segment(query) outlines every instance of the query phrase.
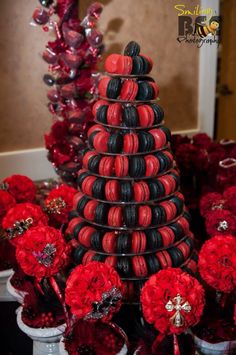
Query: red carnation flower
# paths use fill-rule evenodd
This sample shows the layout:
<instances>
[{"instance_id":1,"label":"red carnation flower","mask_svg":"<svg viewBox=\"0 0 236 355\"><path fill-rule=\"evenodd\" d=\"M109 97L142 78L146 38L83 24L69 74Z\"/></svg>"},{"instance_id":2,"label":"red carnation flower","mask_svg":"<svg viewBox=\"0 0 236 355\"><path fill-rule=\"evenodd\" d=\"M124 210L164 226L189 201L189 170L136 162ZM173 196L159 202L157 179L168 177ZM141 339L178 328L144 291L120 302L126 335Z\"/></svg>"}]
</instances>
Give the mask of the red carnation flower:
<instances>
[{"instance_id":1,"label":"red carnation flower","mask_svg":"<svg viewBox=\"0 0 236 355\"><path fill-rule=\"evenodd\" d=\"M44 202L47 213L52 217L52 219L60 223L66 223L68 219L68 215L69 213L72 209L72 203L74 195L77 193L77 190L67 185L60 185L59 187L52 189L47 197Z\"/></svg>"},{"instance_id":2,"label":"red carnation flower","mask_svg":"<svg viewBox=\"0 0 236 355\"><path fill-rule=\"evenodd\" d=\"M212 236L219 234L234 234L236 231L236 219L235 217L230 211L226 210L221 210L217 209L219 210L214 210L208 213L207 216L205 223L206 227L206 230L209 235Z\"/></svg>"},{"instance_id":3,"label":"red carnation flower","mask_svg":"<svg viewBox=\"0 0 236 355\"><path fill-rule=\"evenodd\" d=\"M121 301L123 288L119 275L111 266L95 261L84 265L79 265L73 270L68 279L66 285L65 298L66 302L71 308L71 312L79 318L89 320L103 319L108 320L112 317L113 313L118 311L121 305Z\"/></svg>"},{"instance_id":4,"label":"red carnation flower","mask_svg":"<svg viewBox=\"0 0 236 355\"><path fill-rule=\"evenodd\" d=\"M194 278L180 269L168 268L169 269L159 271L157 274L151 276L149 280L145 284L141 292L141 303L144 316L147 322L154 325L157 330L164 334L171 333L179 334L188 328L198 323L202 314L205 302L204 294L204 290L201 284Z\"/></svg>"},{"instance_id":5,"label":"red carnation flower","mask_svg":"<svg viewBox=\"0 0 236 355\"><path fill-rule=\"evenodd\" d=\"M4 216L5 216L9 209L10 209L16 205L16 202L14 197L6 191L2 190L0 190L0 223L1 223Z\"/></svg>"},{"instance_id":6,"label":"red carnation flower","mask_svg":"<svg viewBox=\"0 0 236 355\"><path fill-rule=\"evenodd\" d=\"M69 248L64 240L60 231L52 227L46 226L37 226L39 227L32 228L25 233L23 242L19 245L17 245L16 253L16 257L18 262L23 270L27 275L33 276L39 279L52 276L58 272L62 268L67 264L68 260L69 252Z\"/></svg>"},{"instance_id":7,"label":"red carnation flower","mask_svg":"<svg viewBox=\"0 0 236 355\"><path fill-rule=\"evenodd\" d=\"M228 207L232 212L235 216L236 214L236 186L231 186L226 189L223 194L224 198L226 199L228 203Z\"/></svg>"},{"instance_id":8,"label":"red carnation flower","mask_svg":"<svg viewBox=\"0 0 236 355\"><path fill-rule=\"evenodd\" d=\"M172 135L171 145L174 152L177 148L183 144L188 143L192 142L191 141L189 137L187 136L183 136L179 134L176 134Z\"/></svg>"},{"instance_id":9,"label":"red carnation flower","mask_svg":"<svg viewBox=\"0 0 236 355\"><path fill-rule=\"evenodd\" d=\"M198 133L192 137L193 143L197 148L208 150L212 142L212 139L205 133Z\"/></svg>"},{"instance_id":10,"label":"red carnation flower","mask_svg":"<svg viewBox=\"0 0 236 355\"><path fill-rule=\"evenodd\" d=\"M216 192L210 192L203 196L200 200L200 212L203 217L206 217L206 214L211 211L214 210L218 209L222 209L224 208L225 200L224 201L222 195Z\"/></svg>"},{"instance_id":11,"label":"red carnation flower","mask_svg":"<svg viewBox=\"0 0 236 355\"><path fill-rule=\"evenodd\" d=\"M7 187L7 191L12 195L13 195L17 202L32 202L35 200L36 194L36 187L32 180L26 176L20 175L12 175L3 180L3 182Z\"/></svg>"},{"instance_id":12,"label":"red carnation flower","mask_svg":"<svg viewBox=\"0 0 236 355\"><path fill-rule=\"evenodd\" d=\"M30 203L21 203L10 209L7 213L2 222L2 226L7 234L7 236L12 244L15 245L22 242L22 237L28 229L33 227L47 225L48 223L48 218L42 210L41 207Z\"/></svg>"},{"instance_id":13,"label":"red carnation flower","mask_svg":"<svg viewBox=\"0 0 236 355\"><path fill-rule=\"evenodd\" d=\"M201 276L208 284L217 290L227 293L233 291L236 287L236 238L231 235L217 235L204 243L200 252L198 265Z\"/></svg>"},{"instance_id":14,"label":"red carnation flower","mask_svg":"<svg viewBox=\"0 0 236 355\"><path fill-rule=\"evenodd\" d=\"M194 166L197 171L202 171L208 169L209 163L209 159L207 151L203 149L198 149L194 158L193 163Z\"/></svg>"}]
</instances>

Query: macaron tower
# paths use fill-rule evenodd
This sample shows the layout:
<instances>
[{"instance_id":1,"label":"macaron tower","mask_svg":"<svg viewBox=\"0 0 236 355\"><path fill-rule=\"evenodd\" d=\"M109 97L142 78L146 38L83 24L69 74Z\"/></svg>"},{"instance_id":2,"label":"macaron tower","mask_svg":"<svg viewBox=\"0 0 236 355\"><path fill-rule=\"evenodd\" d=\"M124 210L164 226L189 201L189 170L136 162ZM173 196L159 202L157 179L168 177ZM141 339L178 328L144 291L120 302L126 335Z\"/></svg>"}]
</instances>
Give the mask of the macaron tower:
<instances>
[{"instance_id":1,"label":"macaron tower","mask_svg":"<svg viewBox=\"0 0 236 355\"><path fill-rule=\"evenodd\" d=\"M76 238L77 244L74 254L75 264L86 264L93 260L100 261L113 266L119 273L125 285L127 302L136 302L139 298L140 290L147 279L159 270L169 267L179 267L188 272L194 273L196 268L197 254L194 248L193 236L189 229L189 214L185 211L184 199L179 189L179 177L170 147L171 134L168 128L163 125L164 112L158 103L159 87L149 75L153 65L152 60L146 55L140 53L140 46L135 42L130 42L126 47L123 55L110 54L105 61L105 72L99 83L99 97L93 108L96 123L88 130L88 147L83 154L83 168L79 172L77 182L80 191L75 196L67 233Z\"/></svg>"}]
</instances>

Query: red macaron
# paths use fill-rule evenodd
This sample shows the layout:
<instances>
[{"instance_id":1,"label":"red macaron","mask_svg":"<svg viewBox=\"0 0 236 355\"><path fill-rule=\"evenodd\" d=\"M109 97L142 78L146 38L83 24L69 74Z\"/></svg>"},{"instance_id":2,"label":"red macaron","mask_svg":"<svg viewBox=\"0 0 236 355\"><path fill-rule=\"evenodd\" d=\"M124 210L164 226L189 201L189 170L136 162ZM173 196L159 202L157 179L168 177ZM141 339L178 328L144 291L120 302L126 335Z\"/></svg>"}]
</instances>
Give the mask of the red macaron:
<instances>
[{"instance_id":1,"label":"red macaron","mask_svg":"<svg viewBox=\"0 0 236 355\"><path fill-rule=\"evenodd\" d=\"M105 71L111 74L117 74L118 70L118 62L122 55L118 54L110 54L106 59L104 65Z\"/></svg>"},{"instance_id":2,"label":"red macaron","mask_svg":"<svg viewBox=\"0 0 236 355\"><path fill-rule=\"evenodd\" d=\"M174 192L176 185L176 183L173 177L172 176L167 174L168 175L161 176L159 179L159 180L162 184L165 190L165 195L168 195L172 193L173 192Z\"/></svg>"},{"instance_id":3,"label":"red macaron","mask_svg":"<svg viewBox=\"0 0 236 355\"><path fill-rule=\"evenodd\" d=\"M91 157L99 155L98 154L98 153L94 151L89 151L87 152L86 152L83 158L83 167L87 169L88 169L88 167L89 161Z\"/></svg>"},{"instance_id":4,"label":"red macaron","mask_svg":"<svg viewBox=\"0 0 236 355\"><path fill-rule=\"evenodd\" d=\"M148 127L153 125L155 116L154 117L154 112L152 108L148 105L138 105L137 108L137 110L139 118L139 122L141 127Z\"/></svg>"},{"instance_id":5,"label":"red macaron","mask_svg":"<svg viewBox=\"0 0 236 355\"><path fill-rule=\"evenodd\" d=\"M145 259L143 256L135 256L133 257L132 258L132 263L133 269L135 276L140 277L144 277L148 275L148 271Z\"/></svg>"},{"instance_id":6,"label":"red macaron","mask_svg":"<svg viewBox=\"0 0 236 355\"><path fill-rule=\"evenodd\" d=\"M150 197L150 193L149 188L147 183L143 181L138 181L140 182L134 182L133 185L134 196L134 200L138 202L147 201L148 201Z\"/></svg>"},{"instance_id":7,"label":"red macaron","mask_svg":"<svg viewBox=\"0 0 236 355\"><path fill-rule=\"evenodd\" d=\"M79 232L78 236L78 240L81 245L87 248L90 248L91 246L90 239L91 241L91 235L96 231L93 227L89 226L84 226Z\"/></svg>"},{"instance_id":8,"label":"red macaron","mask_svg":"<svg viewBox=\"0 0 236 355\"><path fill-rule=\"evenodd\" d=\"M166 141L166 136L165 134L161 129L158 128L154 129L153 129L149 131L150 135L151 133L154 139L155 145L155 149L159 149L163 147L164 145L165 147Z\"/></svg>"},{"instance_id":9,"label":"red macaron","mask_svg":"<svg viewBox=\"0 0 236 355\"><path fill-rule=\"evenodd\" d=\"M149 84L152 86L153 90L153 99L156 99L158 97L159 93L159 89L158 85L154 82L149 81Z\"/></svg>"},{"instance_id":10,"label":"red macaron","mask_svg":"<svg viewBox=\"0 0 236 355\"><path fill-rule=\"evenodd\" d=\"M138 221L140 226L145 227L150 226L152 219L152 212L151 208L147 205L141 205L143 206L139 206L138 215Z\"/></svg>"},{"instance_id":11,"label":"red macaron","mask_svg":"<svg viewBox=\"0 0 236 355\"><path fill-rule=\"evenodd\" d=\"M106 232L103 237L102 244L103 250L108 253L115 253L116 248L117 236L114 231L111 232Z\"/></svg>"},{"instance_id":12,"label":"red macaron","mask_svg":"<svg viewBox=\"0 0 236 355\"><path fill-rule=\"evenodd\" d=\"M114 165L114 161L115 161L113 157L109 156L105 156L101 158L99 165L99 174L103 176L109 176L113 175Z\"/></svg>"},{"instance_id":13,"label":"red macaron","mask_svg":"<svg viewBox=\"0 0 236 355\"><path fill-rule=\"evenodd\" d=\"M107 110L107 122L110 126L111 125L119 126L122 120L122 105L119 103L113 103L115 104L110 104Z\"/></svg>"},{"instance_id":14,"label":"red macaron","mask_svg":"<svg viewBox=\"0 0 236 355\"><path fill-rule=\"evenodd\" d=\"M120 94L120 98L121 100L130 101L134 101L137 95L138 91L138 84L133 80L128 79L123 82Z\"/></svg>"},{"instance_id":15,"label":"red macaron","mask_svg":"<svg viewBox=\"0 0 236 355\"><path fill-rule=\"evenodd\" d=\"M132 253L142 253L146 251L146 236L144 232L140 231L136 231L132 233L132 238L131 249Z\"/></svg>"},{"instance_id":16,"label":"red macaron","mask_svg":"<svg viewBox=\"0 0 236 355\"><path fill-rule=\"evenodd\" d=\"M166 250L158 252L157 251L156 255L161 265L162 269L165 269L172 266L172 262L171 258L169 254Z\"/></svg>"},{"instance_id":17,"label":"red macaron","mask_svg":"<svg viewBox=\"0 0 236 355\"><path fill-rule=\"evenodd\" d=\"M146 169L145 176L154 176L158 174L160 167L160 163L158 159L158 158L153 155L148 155L144 157L144 158L146 165Z\"/></svg>"},{"instance_id":18,"label":"red macaron","mask_svg":"<svg viewBox=\"0 0 236 355\"><path fill-rule=\"evenodd\" d=\"M177 248L181 251L183 255L185 260L189 257L190 251L190 247L184 242L182 242L178 244Z\"/></svg>"},{"instance_id":19,"label":"red macaron","mask_svg":"<svg viewBox=\"0 0 236 355\"><path fill-rule=\"evenodd\" d=\"M118 181L116 180L108 180L105 186L105 195L107 200L110 201L119 201L120 193L120 186Z\"/></svg>"},{"instance_id":20,"label":"red macaron","mask_svg":"<svg viewBox=\"0 0 236 355\"><path fill-rule=\"evenodd\" d=\"M76 210L77 208L78 203L80 200L84 195L82 192L80 192L76 193L73 197L72 210Z\"/></svg>"},{"instance_id":21,"label":"red macaron","mask_svg":"<svg viewBox=\"0 0 236 355\"><path fill-rule=\"evenodd\" d=\"M114 163L115 171L115 175L118 177L124 177L128 175L129 165L129 160L127 156L119 155L118 154L115 158L115 165Z\"/></svg>"},{"instance_id":22,"label":"red macaron","mask_svg":"<svg viewBox=\"0 0 236 355\"><path fill-rule=\"evenodd\" d=\"M87 220L93 221L94 220L96 207L98 206L98 202L94 200L89 200L91 201L88 201L85 207L83 212L84 216Z\"/></svg>"},{"instance_id":23,"label":"red macaron","mask_svg":"<svg viewBox=\"0 0 236 355\"><path fill-rule=\"evenodd\" d=\"M93 257L97 254L93 251L89 250L90 251L87 251L84 255L82 259L82 264L85 265L86 265L92 261L93 261Z\"/></svg>"},{"instance_id":24,"label":"red macaron","mask_svg":"<svg viewBox=\"0 0 236 355\"><path fill-rule=\"evenodd\" d=\"M87 136L90 137L90 136L93 132L98 131L96 132L106 131L106 130L102 125L98 124L94 124L94 125L90 127L87 133Z\"/></svg>"},{"instance_id":25,"label":"red macaron","mask_svg":"<svg viewBox=\"0 0 236 355\"><path fill-rule=\"evenodd\" d=\"M100 152L107 152L108 150L108 142L110 135L110 133L106 131L101 131L96 134L93 140L93 145L96 150Z\"/></svg>"},{"instance_id":26,"label":"red macaron","mask_svg":"<svg viewBox=\"0 0 236 355\"><path fill-rule=\"evenodd\" d=\"M124 135L123 140L123 149L124 153L131 154L137 153L139 148L139 142L138 135L135 133L128 133Z\"/></svg>"},{"instance_id":27,"label":"red macaron","mask_svg":"<svg viewBox=\"0 0 236 355\"><path fill-rule=\"evenodd\" d=\"M117 262L117 257L115 256L109 256L105 259L104 263L111 266L111 267L116 268Z\"/></svg>"},{"instance_id":28,"label":"red macaron","mask_svg":"<svg viewBox=\"0 0 236 355\"><path fill-rule=\"evenodd\" d=\"M129 56L125 56L121 55L118 59L117 63L117 67L116 72L117 74L130 75L132 71L133 65L133 61L131 57Z\"/></svg>"},{"instance_id":29,"label":"red macaron","mask_svg":"<svg viewBox=\"0 0 236 355\"><path fill-rule=\"evenodd\" d=\"M108 101L104 100L99 100L95 102L93 106L92 111L93 115L96 116L96 114L99 108L104 105L108 106L109 105Z\"/></svg>"},{"instance_id":30,"label":"red macaron","mask_svg":"<svg viewBox=\"0 0 236 355\"><path fill-rule=\"evenodd\" d=\"M108 216L108 224L109 226L120 227L122 226L123 219L122 214L122 207L118 206L113 206L109 209Z\"/></svg>"},{"instance_id":31,"label":"red macaron","mask_svg":"<svg viewBox=\"0 0 236 355\"><path fill-rule=\"evenodd\" d=\"M172 229L167 226L166 226L158 229L159 234L160 233L162 237L163 245L165 247L169 246L174 243L175 237L175 235Z\"/></svg>"},{"instance_id":32,"label":"red macaron","mask_svg":"<svg viewBox=\"0 0 236 355\"><path fill-rule=\"evenodd\" d=\"M72 234L74 232L74 228L80 223L84 220L80 218L82 217L76 217L71 220L69 222L65 232L66 235Z\"/></svg>"},{"instance_id":33,"label":"red macaron","mask_svg":"<svg viewBox=\"0 0 236 355\"><path fill-rule=\"evenodd\" d=\"M94 183L95 182L97 178L93 176L88 176L83 180L82 185L82 191L89 196L92 196L92 190Z\"/></svg>"},{"instance_id":34,"label":"red macaron","mask_svg":"<svg viewBox=\"0 0 236 355\"><path fill-rule=\"evenodd\" d=\"M99 81L98 88L98 89L100 96L105 97L107 96L107 88L110 81L110 77L104 77Z\"/></svg>"}]
</instances>

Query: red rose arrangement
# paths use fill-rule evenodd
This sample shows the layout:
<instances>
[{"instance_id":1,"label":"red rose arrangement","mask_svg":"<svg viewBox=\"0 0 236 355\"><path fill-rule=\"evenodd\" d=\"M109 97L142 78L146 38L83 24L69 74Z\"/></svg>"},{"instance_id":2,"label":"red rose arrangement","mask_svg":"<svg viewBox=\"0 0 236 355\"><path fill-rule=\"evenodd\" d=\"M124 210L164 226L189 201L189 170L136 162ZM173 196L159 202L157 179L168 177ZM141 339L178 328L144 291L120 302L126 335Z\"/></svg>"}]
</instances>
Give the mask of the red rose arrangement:
<instances>
[{"instance_id":1,"label":"red rose arrangement","mask_svg":"<svg viewBox=\"0 0 236 355\"><path fill-rule=\"evenodd\" d=\"M63 184L56 188L51 190L44 202L45 209L49 216L51 220L60 223L66 223L68 220L68 215L69 213L72 209L72 203L74 195L77 193L77 190L72 187Z\"/></svg>"},{"instance_id":2,"label":"red rose arrangement","mask_svg":"<svg viewBox=\"0 0 236 355\"><path fill-rule=\"evenodd\" d=\"M22 203L15 206L11 208L7 213L2 222L2 226L5 232L7 237L12 244L16 245L24 239L22 237L28 229L38 226L43 226L48 224L48 218L42 210L40 206L29 203Z\"/></svg>"},{"instance_id":3,"label":"red rose arrangement","mask_svg":"<svg viewBox=\"0 0 236 355\"><path fill-rule=\"evenodd\" d=\"M145 284L141 292L141 303L144 316L147 322L154 325L155 328L162 334L167 334L171 333L175 334L179 334L194 325L198 323L203 312L205 303L204 290L201 284L194 278L180 269L168 268L168 269L159 271L157 274L152 275L148 281Z\"/></svg>"},{"instance_id":4,"label":"red rose arrangement","mask_svg":"<svg viewBox=\"0 0 236 355\"><path fill-rule=\"evenodd\" d=\"M28 177L23 175L19 175L18 174L7 177L3 181L3 185L6 190L14 197L17 202L32 202L35 200L36 194L36 187L32 180Z\"/></svg>"},{"instance_id":5,"label":"red rose arrangement","mask_svg":"<svg viewBox=\"0 0 236 355\"><path fill-rule=\"evenodd\" d=\"M95 261L84 265L79 265L73 270L66 282L65 299L66 303L71 307L71 312L80 319L91 320L96 320L101 319L105 321L110 320L113 314L119 310L121 303L123 288L119 275L111 266Z\"/></svg>"},{"instance_id":6,"label":"red rose arrangement","mask_svg":"<svg viewBox=\"0 0 236 355\"><path fill-rule=\"evenodd\" d=\"M10 209L16 205L16 202L14 197L6 191L2 190L0 190L0 223L1 223L4 216L5 216L9 209Z\"/></svg>"},{"instance_id":7,"label":"red rose arrangement","mask_svg":"<svg viewBox=\"0 0 236 355\"><path fill-rule=\"evenodd\" d=\"M229 293L233 291L236 287L236 238L231 235L218 235L205 242L201 249L199 256L199 260L198 265L201 276L205 281L209 285L217 290L225 293Z\"/></svg>"},{"instance_id":8,"label":"red rose arrangement","mask_svg":"<svg viewBox=\"0 0 236 355\"><path fill-rule=\"evenodd\" d=\"M226 201L220 193L216 192L210 192L212 193L208 193L201 198L199 206L200 206L200 212L203 217L206 217L207 214L212 211L218 209L224 209L226 204Z\"/></svg>"},{"instance_id":9,"label":"red rose arrangement","mask_svg":"<svg viewBox=\"0 0 236 355\"><path fill-rule=\"evenodd\" d=\"M67 264L69 256L69 249L63 238L63 237L60 231L52 227L46 226L40 226L29 229L25 234L23 242L19 245L17 245L16 252L16 257L18 262L25 273L30 276L33 276L38 279L42 279L44 277L50 277L54 275Z\"/></svg>"},{"instance_id":10,"label":"red rose arrangement","mask_svg":"<svg viewBox=\"0 0 236 355\"><path fill-rule=\"evenodd\" d=\"M236 218L230 211L226 210L213 210L207 214L207 217L205 223L207 233L211 236L213 236L219 234L234 234L236 231Z\"/></svg>"}]
</instances>

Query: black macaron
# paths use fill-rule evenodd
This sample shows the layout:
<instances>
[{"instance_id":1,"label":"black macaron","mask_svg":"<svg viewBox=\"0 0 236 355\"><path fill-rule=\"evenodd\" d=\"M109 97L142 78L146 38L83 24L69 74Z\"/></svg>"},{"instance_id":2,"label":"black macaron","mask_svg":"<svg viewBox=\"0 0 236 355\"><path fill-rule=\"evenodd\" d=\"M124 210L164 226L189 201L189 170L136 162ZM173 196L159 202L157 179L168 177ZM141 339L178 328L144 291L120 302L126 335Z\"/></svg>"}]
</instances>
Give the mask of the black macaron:
<instances>
[{"instance_id":1,"label":"black macaron","mask_svg":"<svg viewBox=\"0 0 236 355\"><path fill-rule=\"evenodd\" d=\"M132 57L137 56L140 52L140 47L138 43L134 41L130 41L132 42L129 42L126 46L124 50L124 55Z\"/></svg>"},{"instance_id":2,"label":"black macaron","mask_svg":"<svg viewBox=\"0 0 236 355\"><path fill-rule=\"evenodd\" d=\"M131 74L135 75L139 75L144 74L144 62L140 56L134 56L133 59L133 63L132 70Z\"/></svg>"},{"instance_id":3,"label":"black macaron","mask_svg":"<svg viewBox=\"0 0 236 355\"><path fill-rule=\"evenodd\" d=\"M127 233L120 233L117 238L117 253L124 254L122 253L127 253L129 252L131 248L131 244L129 234Z\"/></svg>"},{"instance_id":4,"label":"black macaron","mask_svg":"<svg viewBox=\"0 0 236 355\"><path fill-rule=\"evenodd\" d=\"M142 74L148 74L150 72L151 68L151 66L148 60L144 56L140 55L141 60L142 58L143 66L143 70Z\"/></svg>"},{"instance_id":5,"label":"black macaron","mask_svg":"<svg viewBox=\"0 0 236 355\"><path fill-rule=\"evenodd\" d=\"M148 100L152 100L154 96L154 92L152 87L149 83L148 81L139 81L138 84L138 92L136 98L136 100L141 100L145 101Z\"/></svg>"},{"instance_id":6,"label":"black macaron","mask_svg":"<svg viewBox=\"0 0 236 355\"><path fill-rule=\"evenodd\" d=\"M177 247L172 247L167 250L170 256L172 261L172 265L173 267L177 267L181 265L184 261L184 258L183 254L180 249L176 248Z\"/></svg>"},{"instance_id":7,"label":"black macaron","mask_svg":"<svg viewBox=\"0 0 236 355\"><path fill-rule=\"evenodd\" d=\"M160 181L156 179L152 179L147 182L148 184L149 189L150 193L150 199L154 200L159 198L165 195L165 191L164 187Z\"/></svg>"},{"instance_id":8,"label":"black macaron","mask_svg":"<svg viewBox=\"0 0 236 355\"><path fill-rule=\"evenodd\" d=\"M123 112L122 116L123 122L126 127L136 127L138 123L138 114L136 108L137 107L131 106L125 106L123 110Z\"/></svg>"},{"instance_id":9,"label":"black macaron","mask_svg":"<svg viewBox=\"0 0 236 355\"><path fill-rule=\"evenodd\" d=\"M106 124L107 122L107 115L108 105L102 105L102 107L101 105L97 111L96 116L96 118L98 121Z\"/></svg>"},{"instance_id":10,"label":"black macaron","mask_svg":"<svg viewBox=\"0 0 236 355\"><path fill-rule=\"evenodd\" d=\"M94 221L97 223L102 224L106 224L107 222L107 218L109 207L108 205L103 203L99 203L96 208L95 210L95 214Z\"/></svg>"},{"instance_id":11,"label":"black macaron","mask_svg":"<svg viewBox=\"0 0 236 355\"><path fill-rule=\"evenodd\" d=\"M135 205L128 205L124 207L124 219L126 226L132 228L130 227L135 227L137 224L138 217L137 216L137 210Z\"/></svg>"},{"instance_id":12,"label":"black macaron","mask_svg":"<svg viewBox=\"0 0 236 355\"><path fill-rule=\"evenodd\" d=\"M99 254L95 254L94 256L93 254L92 261L104 262L106 258L106 255Z\"/></svg>"},{"instance_id":13,"label":"black macaron","mask_svg":"<svg viewBox=\"0 0 236 355\"><path fill-rule=\"evenodd\" d=\"M123 145L123 136L119 133L115 133L111 134L108 140L108 152L113 153L120 153L122 151Z\"/></svg>"},{"instance_id":14,"label":"black macaron","mask_svg":"<svg viewBox=\"0 0 236 355\"><path fill-rule=\"evenodd\" d=\"M156 250L162 247L163 246L163 242L161 234L155 229L150 229L145 231L147 243L147 249L150 250Z\"/></svg>"},{"instance_id":15,"label":"black macaron","mask_svg":"<svg viewBox=\"0 0 236 355\"><path fill-rule=\"evenodd\" d=\"M133 197L133 193L132 184L128 181L124 181L120 183L120 197L121 201L128 202L132 201Z\"/></svg>"},{"instance_id":16,"label":"black macaron","mask_svg":"<svg viewBox=\"0 0 236 355\"><path fill-rule=\"evenodd\" d=\"M180 215L182 213L184 206L184 201L178 197L176 196L173 197L169 200L174 203L176 207L177 211L177 213L175 214Z\"/></svg>"},{"instance_id":17,"label":"black macaron","mask_svg":"<svg viewBox=\"0 0 236 355\"><path fill-rule=\"evenodd\" d=\"M154 113L154 124L158 124L161 123L164 117L164 112L162 108L158 105L154 103L150 105Z\"/></svg>"},{"instance_id":18,"label":"black macaron","mask_svg":"<svg viewBox=\"0 0 236 355\"><path fill-rule=\"evenodd\" d=\"M195 252L194 252L191 257L191 259L197 263L198 262L198 258L199 258L197 253Z\"/></svg>"},{"instance_id":19,"label":"black macaron","mask_svg":"<svg viewBox=\"0 0 236 355\"><path fill-rule=\"evenodd\" d=\"M68 221L69 221L76 217L79 217L79 215L77 211L73 210L69 212L68 217Z\"/></svg>"},{"instance_id":20,"label":"black macaron","mask_svg":"<svg viewBox=\"0 0 236 355\"><path fill-rule=\"evenodd\" d=\"M185 241L185 242L189 247L189 248L191 251L194 247L194 242L193 238L187 238Z\"/></svg>"},{"instance_id":21,"label":"black macaron","mask_svg":"<svg viewBox=\"0 0 236 355\"><path fill-rule=\"evenodd\" d=\"M96 179L93 185L92 190L93 197L97 198L98 199L102 199L103 201L105 194L105 188L106 180L102 178L97 178L99 179Z\"/></svg>"},{"instance_id":22,"label":"black macaron","mask_svg":"<svg viewBox=\"0 0 236 355\"><path fill-rule=\"evenodd\" d=\"M154 145L155 143L153 135L148 132L143 131L138 133L139 143L139 151L142 152L148 152L154 149Z\"/></svg>"},{"instance_id":23,"label":"black macaron","mask_svg":"<svg viewBox=\"0 0 236 355\"><path fill-rule=\"evenodd\" d=\"M162 152L158 152L157 154L153 154L158 158L160 165L159 172L161 173L167 171L170 167L170 161L168 157Z\"/></svg>"},{"instance_id":24,"label":"black macaron","mask_svg":"<svg viewBox=\"0 0 236 355\"><path fill-rule=\"evenodd\" d=\"M142 177L146 174L145 173L146 166L144 158L139 156L133 156L135 157L130 157L129 162L129 173L131 177Z\"/></svg>"},{"instance_id":25,"label":"black macaron","mask_svg":"<svg viewBox=\"0 0 236 355\"><path fill-rule=\"evenodd\" d=\"M87 172L82 172L81 174L80 172L80 176L79 174L76 181L77 183L77 185L81 188L83 180L88 176L89 176L89 173Z\"/></svg>"},{"instance_id":26,"label":"black macaron","mask_svg":"<svg viewBox=\"0 0 236 355\"><path fill-rule=\"evenodd\" d=\"M99 132L100 131L96 130L95 131L91 133L88 139L89 146L92 148L94 148L93 144L94 138Z\"/></svg>"},{"instance_id":27,"label":"black macaron","mask_svg":"<svg viewBox=\"0 0 236 355\"><path fill-rule=\"evenodd\" d=\"M83 227L87 225L86 222L82 222L78 223L74 228L73 231L73 235L75 239L77 239L80 231Z\"/></svg>"},{"instance_id":28,"label":"black macaron","mask_svg":"<svg viewBox=\"0 0 236 355\"><path fill-rule=\"evenodd\" d=\"M112 99L116 99L119 96L122 84L121 83L121 79L119 78L111 78L108 84L106 93L108 98Z\"/></svg>"},{"instance_id":29,"label":"black macaron","mask_svg":"<svg viewBox=\"0 0 236 355\"><path fill-rule=\"evenodd\" d=\"M99 155L95 155L91 157L88 162L88 168L91 172L98 173L100 160L101 160L101 156Z\"/></svg>"},{"instance_id":30,"label":"black macaron","mask_svg":"<svg viewBox=\"0 0 236 355\"><path fill-rule=\"evenodd\" d=\"M174 224L170 224L169 226L173 231L176 237L176 241L177 240L181 239L184 235L184 231L182 227L179 223L172 223Z\"/></svg>"},{"instance_id":31,"label":"black macaron","mask_svg":"<svg viewBox=\"0 0 236 355\"><path fill-rule=\"evenodd\" d=\"M87 250L81 246L78 246L80 247L76 248L73 254L73 258L74 260L77 265L80 264L81 264L82 260L83 257Z\"/></svg>"},{"instance_id":32,"label":"black macaron","mask_svg":"<svg viewBox=\"0 0 236 355\"><path fill-rule=\"evenodd\" d=\"M190 224L192 222L192 218L189 212L188 211L184 211L183 216Z\"/></svg>"},{"instance_id":33,"label":"black macaron","mask_svg":"<svg viewBox=\"0 0 236 355\"><path fill-rule=\"evenodd\" d=\"M160 129L165 133L167 142L170 142L171 140L171 133L169 129L170 128L168 128L165 126L161 126Z\"/></svg>"},{"instance_id":34,"label":"black macaron","mask_svg":"<svg viewBox=\"0 0 236 355\"><path fill-rule=\"evenodd\" d=\"M176 190L180 185L180 176L173 172L170 173L170 174L174 179L176 183L176 188L175 186Z\"/></svg>"},{"instance_id":35,"label":"black macaron","mask_svg":"<svg viewBox=\"0 0 236 355\"><path fill-rule=\"evenodd\" d=\"M120 275L121 276L126 277L130 276L130 269L131 271L130 264L130 259L127 257L119 257L117 261L116 269Z\"/></svg>"},{"instance_id":36,"label":"black macaron","mask_svg":"<svg viewBox=\"0 0 236 355\"><path fill-rule=\"evenodd\" d=\"M102 234L104 234L100 231L96 230L91 236L91 240L90 240L92 248L99 251L102 250Z\"/></svg>"},{"instance_id":37,"label":"black macaron","mask_svg":"<svg viewBox=\"0 0 236 355\"><path fill-rule=\"evenodd\" d=\"M162 225L166 220L166 215L165 210L162 205L157 205L152 208L152 224L155 225Z\"/></svg>"},{"instance_id":38,"label":"black macaron","mask_svg":"<svg viewBox=\"0 0 236 355\"><path fill-rule=\"evenodd\" d=\"M152 254L148 255L145 256L147 266L149 273L150 274L154 274L160 270L161 268L160 264L156 256Z\"/></svg>"},{"instance_id":39,"label":"black macaron","mask_svg":"<svg viewBox=\"0 0 236 355\"><path fill-rule=\"evenodd\" d=\"M78 200L77 208L76 208L78 213L81 215L83 215L83 211L86 204L87 204L89 200L86 196L82 196L84 197L81 197L79 201Z\"/></svg>"}]
</instances>

